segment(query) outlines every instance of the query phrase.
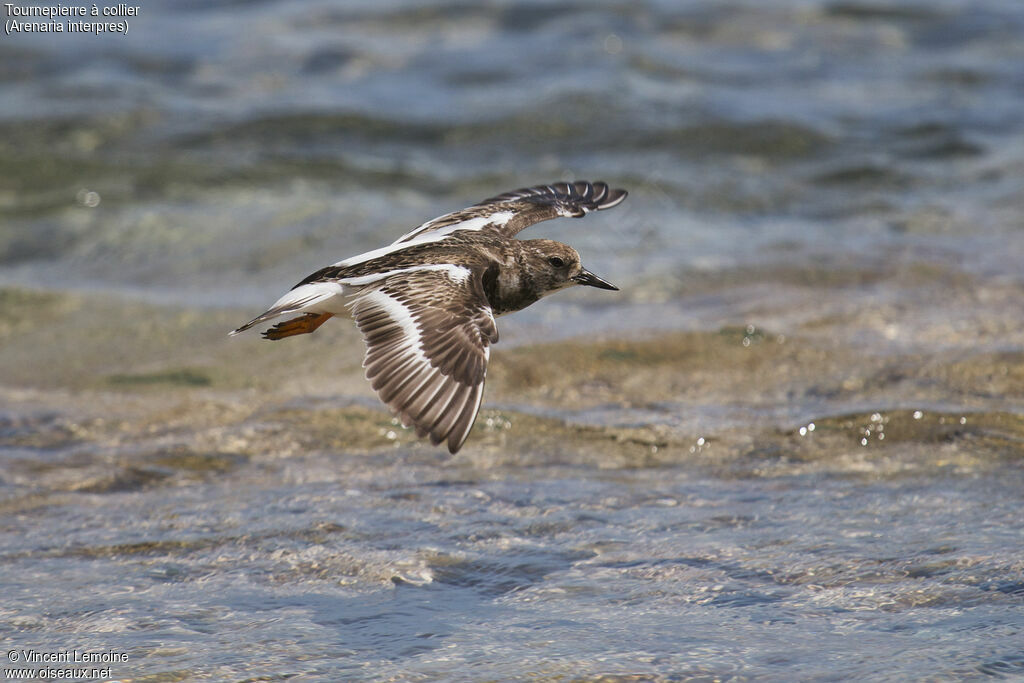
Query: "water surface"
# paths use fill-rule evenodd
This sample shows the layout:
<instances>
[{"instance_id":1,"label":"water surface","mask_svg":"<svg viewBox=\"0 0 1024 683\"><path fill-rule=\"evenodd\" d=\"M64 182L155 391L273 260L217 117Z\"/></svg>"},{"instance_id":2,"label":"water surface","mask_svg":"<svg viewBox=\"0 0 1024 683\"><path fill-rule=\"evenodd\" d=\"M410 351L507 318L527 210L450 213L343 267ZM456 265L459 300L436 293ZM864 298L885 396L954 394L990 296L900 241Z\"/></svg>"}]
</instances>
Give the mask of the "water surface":
<instances>
[{"instance_id":1,"label":"water surface","mask_svg":"<svg viewBox=\"0 0 1024 683\"><path fill-rule=\"evenodd\" d=\"M8 36L0 42L0 454L0 634L13 648L127 651L112 675L131 680L848 680L955 680L1024 677L1024 560L1020 511L1024 478L1024 232L1020 229L1024 191L1024 7L1014 0L586 3L288 2L146 2L127 36ZM225 335L315 268L391 241L425 219L524 184L598 178L631 191L616 211L537 226L523 237L556 237L577 246L589 268L623 288L621 292L568 291L501 321L483 413L465 449L454 457L418 442L382 409L362 377L360 338L348 320L280 345Z\"/></svg>"}]
</instances>

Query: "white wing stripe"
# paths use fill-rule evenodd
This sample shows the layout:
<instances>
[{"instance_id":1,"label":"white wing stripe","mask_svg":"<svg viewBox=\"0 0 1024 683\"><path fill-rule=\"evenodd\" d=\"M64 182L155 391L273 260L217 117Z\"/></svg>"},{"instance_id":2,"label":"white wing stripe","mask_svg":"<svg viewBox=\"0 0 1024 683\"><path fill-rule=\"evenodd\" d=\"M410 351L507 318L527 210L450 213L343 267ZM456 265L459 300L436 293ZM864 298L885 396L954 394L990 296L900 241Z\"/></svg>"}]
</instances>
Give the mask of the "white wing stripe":
<instances>
[{"instance_id":1,"label":"white wing stripe","mask_svg":"<svg viewBox=\"0 0 1024 683\"><path fill-rule=\"evenodd\" d=\"M394 252L415 245L438 242L454 232L464 230L479 231L490 225L496 225L503 226L511 220L514 214L508 211L503 211L484 216L478 216L417 236L423 230L433 223L442 219L435 219L418 227L400 238L390 245L373 250L340 261L332 265L342 267L356 265Z\"/></svg>"},{"instance_id":2,"label":"white wing stripe","mask_svg":"<svg viewBox=\"0 0 1024 683\"><path fill-rule=\"evenodd\" d=\"M489 215L473 217L438 229L416 238L419 233L430 228L430 226L442 221L453 214L448 214L431 220L421 225L398 239L394 244L415 244L440 240L456 231L463 230L479 231L491 225L504 226L512 219L514 213L510 211L498 211Z\"/></svg>"},{"instance_id":3,"label":"white wing stripe","mask_svg":"<svg viewBox=\"0 0 1024 683\"><path fill-rule=\"evenodd\" d=\"M451 264L428 264L365 275L338 279L338 283L349 286L363 286L389 278L396 275L426 271L445 271L454 283L462 284L472 274L468 268Z\"/></svg>"},{"instance_id":4,"label":"white wing stripe","mask_svg":"<svg viewBox=\"0 0 1024 683\"><path fill-rule=\"evenodd\" d=\"M369 305L378 307L386 311L389 316L402 330L403 335L408 340L405 351L419 362L429 366L429 361L422 350L422 336L410 310L405 305L379 290L374 289L361 294L357 297L356 301L367 301Z\"/></svg>"}]
</instances>

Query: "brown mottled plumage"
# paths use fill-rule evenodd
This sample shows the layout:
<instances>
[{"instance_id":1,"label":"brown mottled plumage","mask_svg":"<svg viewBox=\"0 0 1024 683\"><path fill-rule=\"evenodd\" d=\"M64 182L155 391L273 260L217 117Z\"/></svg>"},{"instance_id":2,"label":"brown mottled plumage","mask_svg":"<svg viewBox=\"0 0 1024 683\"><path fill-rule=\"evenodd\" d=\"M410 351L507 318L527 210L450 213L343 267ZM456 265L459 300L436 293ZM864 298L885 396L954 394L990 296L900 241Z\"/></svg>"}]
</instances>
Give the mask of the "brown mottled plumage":
<instances>
[{"instance_id":1,"label":"brown mottled plumage","mask_svg":"<svg viewBox=\"0 0 1024 683\"><path fill-rule=\"evenodd\" d=\"M482 398L490 345L499 341L494 316L522 309L549 293L578 284L614 290L614 286L584 269L574 248L548 239L518 240L514 235L532 224L560 216L581 217L592 211L614 207L626 198L625 190L611 190L606 183L579 181L526 188L506 193L424 223L389 246L344 260L315 272L300 282L266 312L233 331L232 335L279 316L302 313L265 331L264 336L274 340L315 331L325 320L349 307L368 347L364 363L368 379L383 402L406 424L436 445L445 440L451 453L457 452L467 437L478 412Z\"/></svg>"}]
</instances>

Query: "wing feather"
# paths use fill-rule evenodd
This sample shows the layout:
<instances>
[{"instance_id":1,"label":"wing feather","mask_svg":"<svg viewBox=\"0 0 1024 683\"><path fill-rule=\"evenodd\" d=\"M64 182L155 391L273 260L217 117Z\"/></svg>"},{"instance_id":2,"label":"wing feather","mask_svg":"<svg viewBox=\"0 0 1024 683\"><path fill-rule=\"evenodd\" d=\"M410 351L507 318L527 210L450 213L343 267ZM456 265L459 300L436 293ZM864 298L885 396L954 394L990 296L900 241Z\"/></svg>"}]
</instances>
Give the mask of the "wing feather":
<instances>
[{"instance_id":1,"label":"wing feather","mask_svg":"<svg viewBox=\"0 0 1024 683\"><path fill-rule=\"evenodd\" d=\"M523 188L498 195L480 202L478 206L496 205L524 200L529 200L540 206L555 205L572 212L574 216L581 216L593 210L603 210L612 208L622 202L628 194L624 189L612 189L604 182L577 181L573 183L558 183Z\"/></svg>"},{"instance_id":2,"label":"wing feather","mask_svg":"<svg viewBox=\"0 0 1024 683\"><path fill-rule=\"evenodd\" d=\"M467 438L480 406L489 355L489 345L497 341L497 330L483 290L482 275L455 272L455 266L448 270L434 268L405 271L365 287L351 299L350 306L368 348L363 362L367 378L380 398L401 420L404 425L414 427L420 436L428 436L434 445L446 441L449 451L456 453Z\"/></svg>"},{"instance_id":3,"label":"wing feather","mask_svg":"<svg viewBox=\"0 0 1024 683\"><path fill-rule=\"evenodd\" d=\"M604 182L577 181L573 183L563 182L518 189L489 198L470 207L441 216L425 223L400 238L394 244L428 239L432 234L441 237L460 231L494 231L506 236L513 236L522 230L538 222L558 217L582 217L592 211L612 208L623 201L628 193L621 189L612 189Z\"/></svg>"}]
</instances>

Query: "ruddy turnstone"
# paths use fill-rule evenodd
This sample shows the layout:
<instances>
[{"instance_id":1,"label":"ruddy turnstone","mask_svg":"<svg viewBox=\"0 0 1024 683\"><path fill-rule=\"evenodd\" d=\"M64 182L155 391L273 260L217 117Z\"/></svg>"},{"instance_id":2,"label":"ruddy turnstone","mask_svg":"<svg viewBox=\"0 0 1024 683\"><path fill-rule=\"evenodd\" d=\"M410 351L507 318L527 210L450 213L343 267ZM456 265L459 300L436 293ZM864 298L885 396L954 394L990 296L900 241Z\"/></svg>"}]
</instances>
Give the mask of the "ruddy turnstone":
<instances>
[{"instance_id":1,"label":"ruddy turnstone","mask_svg":"<svg viewBox=\"0 0 1024 683\"><path fill-rule=\"evenodd\" d=\"M535 223L558 217L582 217L591 211L611 208L624 201L628 192L597 182L580 181L531 187L508 192L426 222L388 246L342 260L307 276L265 312L230 333L235 335L265 321L291 314L301 314L265 330L264 337L273 341L314 331L331 317L349 308L368 346L363 364L368 378L381 400L408 426L436 445L447 439L447 447L454 455L465 442L481 405L490 345L499 341L495 316L523 309L549 293L579 284L610 290L619 289L581 266L579 254L571 246L547 239L517 240L515 234Z\"/></svg>"}]
</instances>

